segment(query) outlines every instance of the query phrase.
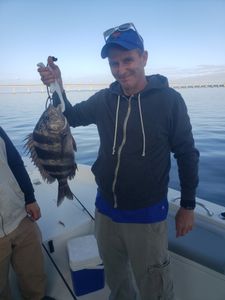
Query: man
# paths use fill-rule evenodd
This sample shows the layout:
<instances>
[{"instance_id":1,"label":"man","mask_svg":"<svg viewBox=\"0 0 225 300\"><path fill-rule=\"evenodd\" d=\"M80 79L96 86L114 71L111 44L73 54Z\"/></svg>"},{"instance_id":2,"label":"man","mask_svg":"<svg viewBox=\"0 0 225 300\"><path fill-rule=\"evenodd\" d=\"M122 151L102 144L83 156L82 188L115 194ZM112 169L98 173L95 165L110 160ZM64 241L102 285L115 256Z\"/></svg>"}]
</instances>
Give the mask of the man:
<instances>
[{"instance_id":1,"label":"man","mask_svg":"<svg viewBox=\"0 0 225 300\"><path fill-rule=\"evenodd\" d=\"M169 300L174 299L173 284L170 277L166 219L168 211L167 191L168 187L170 164L170 152L174 153L177 160L181 187L181 206L176 215L176 225L177 237L182 236L192 230L194 221L195 193L198 182L198 161L199 153L195 148L190 123L185 104L180 94L168 87L167 79L159 75L145 76L145 67L147 62L148 54L144 49L143 40L132 23L128 23L108 30L104 34L105 44L101 52L102 59L107 57L112 74L116 80L109 88L101 90L87 100L73 106L68 102L63 86L60 70L53 62L52 57L48 59L49 68L38 68L42 81L47 85L57 80L61 86L66 107L64 114L71 126L84 126L96 123L100 138L100 147L97 159L92 168L98 187L96 202L96 236L100 254L104 263L107 281L111 291L110 300L132 300L137 299L137 292L142 300L153 300L160 299ZM59 101L57 94L53 94L53 99L56 105ZM138 292L133 286L131 277L134 277Z\"/></svg>"},{"instance_id":2,"label":"man","mask_svg":"<svg viewBox=\"0 0 225 300\"><path fill-rule=\"evenodd\" d=\"M40 209L35 199L33 187L28 174L24 166L22 159L11 141L3 129L0 126L0 300L12 300L11 296L8 277L9 277L10 262L17 276L21 294L24 300L32 300L51 299L53 298L44 297L45 287L44 263L41 242L41 235L38 227L35 221L41 217Z\"/></svg>"}]
</instances>

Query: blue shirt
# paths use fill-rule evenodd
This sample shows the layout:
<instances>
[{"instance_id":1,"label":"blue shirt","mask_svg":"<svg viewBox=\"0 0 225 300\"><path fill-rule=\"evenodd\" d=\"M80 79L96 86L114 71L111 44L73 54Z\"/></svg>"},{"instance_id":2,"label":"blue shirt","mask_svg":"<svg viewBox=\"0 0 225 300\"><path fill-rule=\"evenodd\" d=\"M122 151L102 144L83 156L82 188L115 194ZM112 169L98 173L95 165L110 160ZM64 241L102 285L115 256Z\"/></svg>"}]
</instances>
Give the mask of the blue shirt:
<instances>
[{"instance_id":1,"label":"blue shirt","mask_svg":"<svg viewBox=\"0 0 225 300\"><path fill-rule=\"evenodd\" d=\"M99 191L97 193L95 205L99 212L107 216L113 220L113 221L121 223L153 223L162 221L166 219L168 212L168 202L167 198L162 200L158 203L155 204L148 207L135 210L123 210L115 208L112 207L102 196Z\"/></svg>"}]
</instances>

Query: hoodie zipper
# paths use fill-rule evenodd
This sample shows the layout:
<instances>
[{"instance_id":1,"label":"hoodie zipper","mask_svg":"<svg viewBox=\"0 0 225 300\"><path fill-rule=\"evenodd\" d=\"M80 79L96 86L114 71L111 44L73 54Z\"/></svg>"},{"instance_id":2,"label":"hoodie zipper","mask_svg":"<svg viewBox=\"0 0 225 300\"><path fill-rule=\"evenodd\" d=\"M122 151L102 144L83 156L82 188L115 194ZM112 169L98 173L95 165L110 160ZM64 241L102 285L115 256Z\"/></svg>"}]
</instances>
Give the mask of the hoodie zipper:
<instances>
[{"instance_id":1,"label":"hoodie zipper","mask_svg":"<svg viewBox=\"0 0 225 300\"><path fill-rule=\"evenodd\" d=\"M114 179L113 182L112 187L114 202L114 208L117 208L118 206L116 192L115 194L115 189L117 181L118 174L120 163L121 157L121 153L126 142L126 135L127 125L131 110L131 103L132 95L128 100L128 106L127 113L124 120L123 127L123 138L121 144L118 149L117 158L117 162L114 175Z\"/></svg>"}]
</instances>

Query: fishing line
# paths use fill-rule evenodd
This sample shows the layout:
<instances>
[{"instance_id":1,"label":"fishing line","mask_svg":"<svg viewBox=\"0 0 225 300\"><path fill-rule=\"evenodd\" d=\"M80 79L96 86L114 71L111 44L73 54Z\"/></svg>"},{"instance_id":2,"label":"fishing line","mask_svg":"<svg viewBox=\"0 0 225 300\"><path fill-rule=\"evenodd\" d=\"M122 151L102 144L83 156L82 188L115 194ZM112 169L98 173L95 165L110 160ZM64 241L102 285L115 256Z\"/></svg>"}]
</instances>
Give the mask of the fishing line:
<instances>
[{"instance_id":1,"label":"fishing line","mask_svg":"<svg viewBox=\"0 0 225 300\"><path fill-rule=\"evenodd\" d=\"M82 207L84 211L86 211L89 216L90 216L92 220L96 220L95 219L89 211L82 203L77 197L76 195L72 193L74 197Z\"/></svg>"},{"instance_id":2,"label":"fishing line","mask_svg":"<svg viewBox=\"0 0 225 300\"><path fill-rule=\"evenodd\" d=\"M47 111L48 103L51 103L53 100L51 95L50 94L49 87L48 86L46 87L48 96L46 100L45 107L45 108Z\"/></svg>"},{"instance_id":3,"label":"fishing line","mask_svg":"<svg viewBox=\"0 0 225 300\"><path fill-rule=\"evenodd\" d=\"M78 300L74 294L72 290L67 282L64 277L62 273L55 262L51 255L48 251L48 250L44 244L43 242L42 245L45 251L55 268L63 281L70 293L74 300ZM92 220L95 220L91 213L89 211L82 203L76 195L72 193L74 197L77 201L82 207L84 211L86 211L88 215L89 215Z\"/></svg>"},{"instance_id":4,"label":"fishing line","mask_svg":"<svg viewBox=\"0 0 225 300\"><path fill-rule=\"evenodd\" d=\"M46 86L47 90L48 97L46 101L46 108L47 110L47 105L49 101L51 103L52 100L53 102L53 99L50 93L50 89L49 86ZM56 57L52 56L53 63L54 61L55 63L58 59ZM47 68L48 66L50 68L49 64L47 64Z\"/></svg>"}]
</instances>

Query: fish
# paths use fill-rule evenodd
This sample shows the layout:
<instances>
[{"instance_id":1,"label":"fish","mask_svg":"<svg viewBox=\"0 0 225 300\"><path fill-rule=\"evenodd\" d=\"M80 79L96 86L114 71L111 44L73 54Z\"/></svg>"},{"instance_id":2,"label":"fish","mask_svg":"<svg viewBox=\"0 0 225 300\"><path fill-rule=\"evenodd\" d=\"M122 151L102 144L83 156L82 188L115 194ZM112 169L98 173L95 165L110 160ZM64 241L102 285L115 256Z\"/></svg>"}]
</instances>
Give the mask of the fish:
<instances>
[{"instance_id":1,"label":"fish","mask_svg":"<svg viewBox=\"0 0 225 300\"><path fill-rule=\"evenodd\" d=\"M55 107L50 101L50 103L42 114L34 128L33 132L28 135L25 140L25 148L30 155L32 161L39 170L42 177L47 183L51 183L57 180L58 182L58 186L57 207L63 202L64 198L73 199L74 195L71 190L68 184L68 180L74 178L77 169L77 165L75 161L75 151L77 150L76 143L71 133L70 127L59 104Z\"/></svg>"}]
</instances>

